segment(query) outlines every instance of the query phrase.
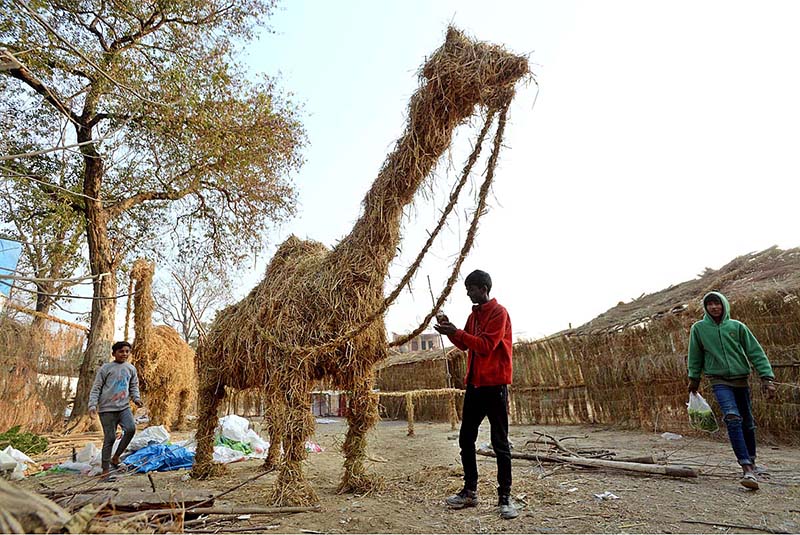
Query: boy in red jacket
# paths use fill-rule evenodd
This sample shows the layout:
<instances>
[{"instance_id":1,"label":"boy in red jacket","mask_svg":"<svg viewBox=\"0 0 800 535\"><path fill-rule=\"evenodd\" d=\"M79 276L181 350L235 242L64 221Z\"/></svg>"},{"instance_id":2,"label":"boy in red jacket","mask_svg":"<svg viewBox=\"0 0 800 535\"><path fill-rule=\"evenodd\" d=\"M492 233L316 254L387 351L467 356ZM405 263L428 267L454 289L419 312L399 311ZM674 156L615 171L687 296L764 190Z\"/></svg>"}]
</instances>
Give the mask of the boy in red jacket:
<instances>
[{"instance_id":1,"label":"boy in red jacket","mask_svg":"<svg viewBox=\"0 0 800 535\"><path fill-rule=\"evenodd\" d=\"M477 270L469 274L465 280L467 294L474 305L463 330L459 329L444 315L437 316L437 324L434 328L440 333L446 335L455 346L468 352L466 386L459 439L465 485L459 493L446 499L447 506L457 509L477 506L477 488L478 476L475 445L480 424L486 416L490 420L491 442L497 459L498 503L501 518L506 519L514 518L519 515L510 497L512 479L510 446L508 440L508 386L512 381L512 334L510 318L505 308L489 297L492 285L491 277L485 271Z\"/></svg>"}]
</instances>

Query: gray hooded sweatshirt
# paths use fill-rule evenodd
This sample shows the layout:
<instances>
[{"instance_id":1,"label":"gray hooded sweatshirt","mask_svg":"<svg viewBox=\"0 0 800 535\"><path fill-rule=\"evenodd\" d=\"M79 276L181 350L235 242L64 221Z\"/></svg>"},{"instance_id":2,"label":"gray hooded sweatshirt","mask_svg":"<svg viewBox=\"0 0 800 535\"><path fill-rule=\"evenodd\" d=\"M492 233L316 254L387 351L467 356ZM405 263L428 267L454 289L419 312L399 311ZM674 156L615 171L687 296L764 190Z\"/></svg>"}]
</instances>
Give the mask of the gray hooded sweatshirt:
<instances>
[{"instance_id":1,"label":"gray hooded sweatshirt","mask_svg":"<svg viewBox=\"0 0 800 535\"><path fill-rule=\"evenodd\" d=\"M88 406L89 410L96 408L99 413L121 411L128 408L131 399L137 403L141 403L138 380L138 376L135 367L127 362L120 363L113 361L103 364L98 371L90 393Z\"/></svg>"}]
</instances>

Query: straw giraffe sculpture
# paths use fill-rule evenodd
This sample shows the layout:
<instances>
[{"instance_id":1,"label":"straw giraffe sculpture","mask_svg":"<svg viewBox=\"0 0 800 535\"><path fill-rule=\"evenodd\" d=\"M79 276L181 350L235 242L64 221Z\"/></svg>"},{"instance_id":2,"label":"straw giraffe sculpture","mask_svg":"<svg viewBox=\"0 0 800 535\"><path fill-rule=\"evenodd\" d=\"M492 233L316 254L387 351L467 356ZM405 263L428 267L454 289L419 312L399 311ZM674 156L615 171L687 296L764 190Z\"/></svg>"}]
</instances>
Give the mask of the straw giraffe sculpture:
<instances>
[{"instance_id":1,"label":"straw giraffe sculpture","mask_svg":"<svg viewBox=\"0 0 800 535\"><path fill-rule=\"evenodd\" d=\"M152 314L155 304L152 293L152 284L154 272L154 264L144 259L139 259L134 262L131 272L131 279L136 282L133 300L135 337L132 347L131 362L137 369L140 381L140 389L148 410L151 425L163 425L174 430L180 429L184 424L187 411L194 400L196 390L195 353L173 328L165 325L153 326L152 321Z\"/></svg>"},{"instance_id":2,"label":"straw giraffe sculpture","mask_svg":"<svg viewBox=\"0 0 800 535\"><path fill-rule=\"evenodd\" d=\"M373 392L373 365L387 357L386 335L382 315L370 324L369 317L382 306L384 282L400 241L400 225L403 212L451 142L453 130L476 112L476 106L494 110L509 104L516 82L528 74L527 58L510 54L500 47L472 41L451 27L444 44L428 59L421 71L421 85L410 101L408 125L364 199L363 212L350 233L332 250L317 242L290 237L277 250L262 281L242 301L221 311L198 349L199 405L196 457L192 475L202 478L213 474L213 435L225 386L237 389L260 388L272 404L264 420L272 441L266 466L277 463L281 443L285 449L271 501L281 505L316 503L316 495L304 478L301 462L306 458L305 443L314 430L310 393L315 382L324 378L331 387L349 391L348 428L342 449L345 457L340 492L369 490L378 481L365 472L366 434L377 420L377 397Z\"/></svg>"}]
</instances>

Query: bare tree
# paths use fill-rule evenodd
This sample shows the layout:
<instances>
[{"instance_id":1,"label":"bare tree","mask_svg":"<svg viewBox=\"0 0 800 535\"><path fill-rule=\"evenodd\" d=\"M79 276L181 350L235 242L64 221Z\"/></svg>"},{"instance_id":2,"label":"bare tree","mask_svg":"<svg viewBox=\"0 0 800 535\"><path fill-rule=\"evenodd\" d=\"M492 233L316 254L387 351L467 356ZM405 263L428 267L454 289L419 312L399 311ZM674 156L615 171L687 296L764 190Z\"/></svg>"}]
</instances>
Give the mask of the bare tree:
<instances>
[{"instance_id":1,"label":"bare tree","mask_svg":"<svg viewBox=\"0 0 800 535\"><path fill-rule=\"evenodd\" d=\"M179 263L174 263L170 267L172 274L179 279L180 284L171 277L162 279L157 285L155 292L156 311L162 321L176 329L188 344L196 345L199 332L192 311L203 326L210 323L215 312L233 301L231 279L229 267L216 265L211 258L193 256Z\"/></svg>"}]
</instances>

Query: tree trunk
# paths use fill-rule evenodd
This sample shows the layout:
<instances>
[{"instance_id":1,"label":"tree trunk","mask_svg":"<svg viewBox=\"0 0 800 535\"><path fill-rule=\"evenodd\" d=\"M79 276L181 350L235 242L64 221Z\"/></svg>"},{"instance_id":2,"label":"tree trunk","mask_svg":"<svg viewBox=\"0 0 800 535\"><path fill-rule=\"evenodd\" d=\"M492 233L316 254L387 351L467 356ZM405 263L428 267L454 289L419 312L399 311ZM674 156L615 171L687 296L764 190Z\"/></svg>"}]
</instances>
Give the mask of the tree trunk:
<instances>
[{"instance_id":1,"label":"tree trunk","mask_svg":"<svg viewBox=\"0 0 800 535\"><path fill-rule=\"evenodd\" d=\"M84 180L84 194L92 199L85 200L86 227L90 269L94 277L107 272L109 275L94 279L90 329L88 334L87 347L80 368L75 400L70 418L72 422L88 413L88 396L98 368L104 363L110 360L115 328L115 321L117 285L115 275L117 261L108 236L107 214L101 201L101 187L104 171L103 161L92 144L81 146L85 161ZM91 140L91 130L84 128L78 128L78 142Z\"/></svg>"},{"instance_id":2,"label":"tree trunk","mask_svg":"<svg viewBox=\"0 0 800 535\"><path fill-rule=\"evenodd\" d=\"M55 283L48 281L36 283L37 294L36 299L35 310L45 315L48 315L53 302L53 298L49 296L55 293ZM47 321L44 316L33 316L32 327L38 330L43 329Z\"/></svg>"}]
</instances>

